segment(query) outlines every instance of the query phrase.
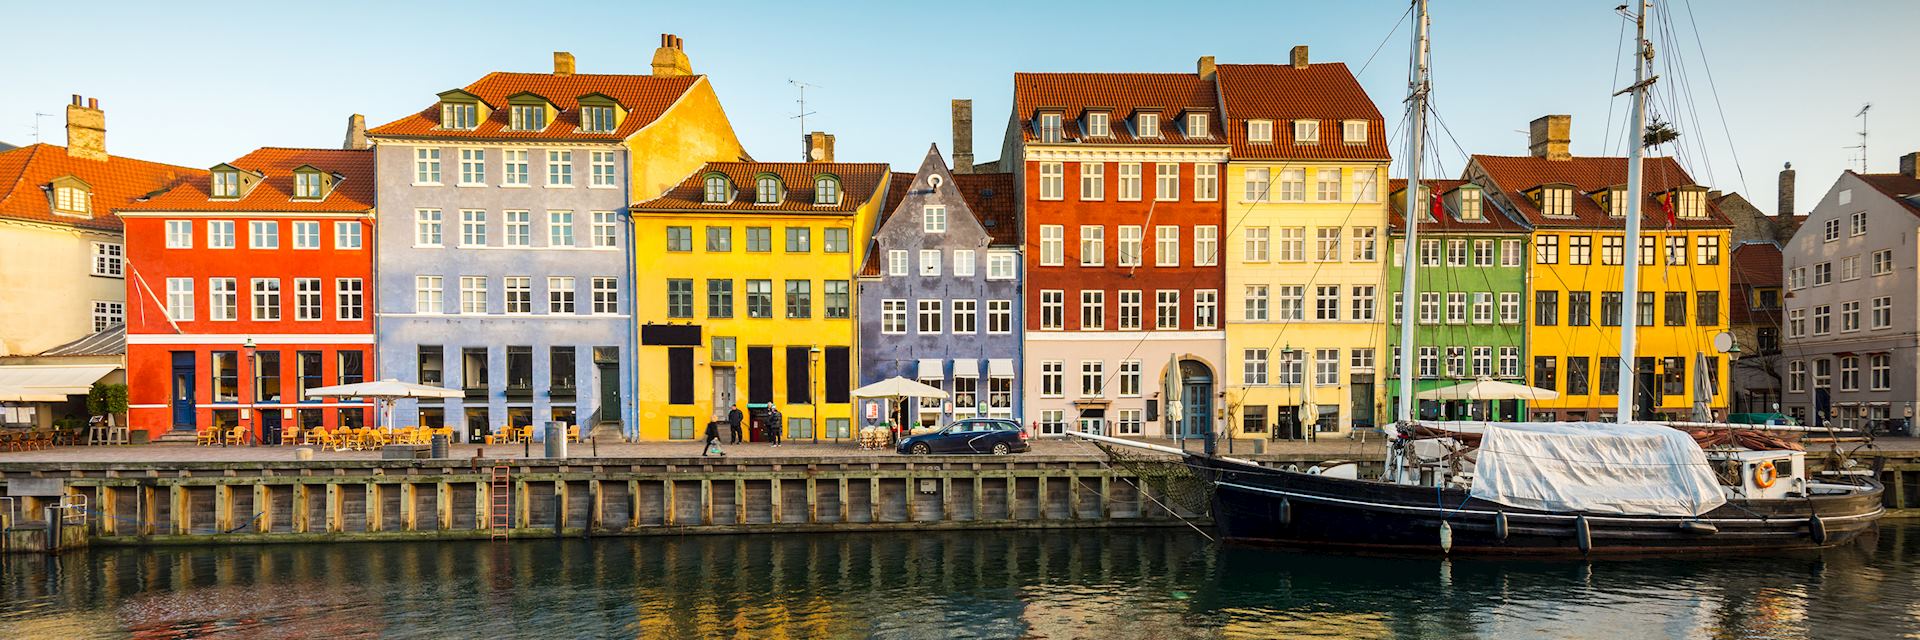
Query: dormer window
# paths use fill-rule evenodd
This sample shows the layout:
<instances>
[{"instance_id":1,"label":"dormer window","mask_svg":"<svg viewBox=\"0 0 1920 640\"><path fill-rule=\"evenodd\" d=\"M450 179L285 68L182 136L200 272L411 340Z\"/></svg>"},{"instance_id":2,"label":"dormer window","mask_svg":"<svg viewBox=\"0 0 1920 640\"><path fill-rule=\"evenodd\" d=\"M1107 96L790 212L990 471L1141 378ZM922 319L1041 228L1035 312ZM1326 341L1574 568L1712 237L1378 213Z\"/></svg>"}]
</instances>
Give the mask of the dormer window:
<instances>
[{"instance_id":1,"label":"dormer window","mask_svg":"<svg viewBox=\"0 0 1920 640\"><path fill-rule=\"evenodd\" d=\"M1249 120L1246 124L1248 141L1254 143L1269 143L1273 141L1273 123L1269 120Z\"/></svg>"},{"instance_id":2,"label":"dormer window","mask_svg":"<svg viewBox=\"0 0 1920 640\"><path fill-rule=\"evenodd\" d=\"M1037 131L1041 142L1052 143L1057 143L1062 141L1064 137L1062 118L1062 113L1041 113L1038 118Z\"/></svg>"},{"instance_id":3,"label":"dormer window","mask_svg":"<svg viewBox=\"0 0 1920 640\"><path fill-rule=\"evenodd\" d=\"M725 203L730 200L730 182L724 175L708 175L704 180L704 191L703 202L709 204Z\"/></svg>"},{"instance_id":4,"label":"dormer window","mask_svg":"<svg viewBox=\"0 0 1920 640\"><path fill-rule=\"evenodd\" d=\"M523 131L541 131L546 127L546 108L541 105L512 105L510 112L510 125L512 129Z\"/></svg>"},{"instance_id":5,"label":"dormer window","mask_svg":"<svg viewBox=\"0 0 1920 640\"><path fill-rule=\"evenodd\" d=\"M91 186L73 176L64 176L52 181L53 208L56 213L76 215L91 215Z\"/></svg>"},{"instance_id":6,"label":"dormer window","mask_svg":"<svg viewBox=\"0 0 1920 640\"><path fill-rule=\"evenodd\" d=\"M1343 142L1350 144L1362 144L1368 141L1368 122L1364 120L1348 120L1343 122Z\"/></svg>"},{"instance_id":7,"label":"dormer window","mask_svg":"<svg viewBox=\"0 0 1920 640\"><path fill-rule=\"evenodd\" d=\"M240 196L241 186L240 173L236 170L217 170L212 173L212 186L211 193L213 198L236 198Z\"/></svg>"},{"instance_id":8,"label":"dormer window","mask_svg":"<svg viewBox=\"0 0 1920 640\"><path fill-rule=\"evenodd\" d=\"M782 200L782 186L778 177L770 175L762 175L756 179L756 188L755 203L761 205L776 204Z\"/></svg>"},{"instance_id":9,"label":"dormer window","mask_svg":"<svg viewBox=\"0 0 1920 640\"><path fill-rule=\"evenodd\" d=\"M1608 189L1607 193L1608 207L1610 216L1616 218L1625 218L1629 204L1626 197L1626 189L1619 187Z\"/></svg>"},{"instance_id":10,"label":"dormer window","mask_svg":"<svg viewBox=\"0 0 1920 640\"><path fill-rule=\"evenodd\" d=\"M1144 138L1160 138L1159 118L1159 114L1155 113L1141 113L1136 115L1136 123L1137 137Z\"/></svg>"},{"instance_id":11,"label":"dormer window","mask_svg":"<svg viewBox=\"0 0 1920 640\"><path fill-rule=\"evenodd\" d=\"M1090 137L1105 137L1110 136L1110 131L1109 114L1105 112L1089 112L1086 114L1087 126L1087 132Z\"/></svg>"},{"instance_id":12,"label":"dormer window","mask_svg":"<svg viewBox=\"0 0 1920 640\"><path fill-rule=\"evenodd\" d=\"M1208 114L1204 113L1188 113L1186 117L1185 137L1192 138L1205 138L1210 137Z\"/></svg>"},{"instance_id":13,"label":"dormer window","mask_svg":"<svg viewBox=\"0 0 1920 640\"><path fill-rule=\"evenodd\" d=\"M1683 187L1673 190L1671 198L1673 211L1675 216L1682 219L1705 219L1707 216L1704 190L1696 187Z\"/></svg>"},{"instance_id":14,"label":"dormer window","mask_svg":"<svg viewBox=\"0 0 1920 640\"><path fill-rule=\"evenodd\" d=\"M441 129L471 130L477 127L478 121L478 105L474 103L442 103Z\"/></svg>"},{"instance_id":15,"label":"dormer window","mask_svg":"<svg viewBox=\"0 0 1920 640\"><path fill-rule=\"evenodd\" d=\"M615 129L615 113L613 107L588 106L581 109L581 122L583 131L602 133L611 132Z\"/></svg>"},{"instance_id":16,"label":"dormer window","mask_svg":"<svg viewBox=\"0 0 1920 640\"><path fill-rule=\"evenodd\" d=\"M825 206L839 205L840 201L840 183L836 177L823 175L815 178L815 193L814 204Z\"/></svg>"},{"instance_id":17,"label":"dormer window","mask_svg":"<svg viewBox=\"0 0 1920 640\"><path fill-rule=\"evenodd\" d=\"M1540 209L1543 214L1549 216L1573 216L1572 189L1563 185L1542 187L1540 193Z\"/></svg>"},{"instance_id":18,"label":"dormer window","mask_svg":"<svg viewBox=\"0 0 1920 640\"><path fill-rule=\"evenodd\" d=\"M1481 193L1479 189L1468 186L1456 190L1458 201L1458 217L1464 221L1478 221L1483 220Z\"/></svg>"},{"instance_id":19,"label":"dormer window","mask_svg":"<svg viewBox=\"0 0 1920 640\"><path fill-rule=\"evenodd\" d=\"M1319 127L1320 123L1316 120L1296 120L1294 124L1294 144L1318 144L1320 137Z\"/></svg>"},{"instance_id":20,"label":"dormer window","mask_svg":"<svg viewBox=\"0 0 1920 640\"><path fill-rule=\"evenodd\" d=\"M323 197L325 193L325 175L318 170L306 169L296 170L294 175L295 179L294 197L298 199L318 199Z\"/></svg>"}]
</instances>

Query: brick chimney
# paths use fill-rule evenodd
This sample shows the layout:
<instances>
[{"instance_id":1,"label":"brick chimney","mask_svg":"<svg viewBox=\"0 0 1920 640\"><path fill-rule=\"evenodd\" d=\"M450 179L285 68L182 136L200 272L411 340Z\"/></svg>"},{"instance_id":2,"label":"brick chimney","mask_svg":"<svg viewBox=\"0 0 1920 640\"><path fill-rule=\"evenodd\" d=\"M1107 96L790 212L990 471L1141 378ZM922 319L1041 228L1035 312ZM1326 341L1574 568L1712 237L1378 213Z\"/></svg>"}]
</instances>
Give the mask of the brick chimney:
<instances>
[{"instance_id":1,"label":"brick chimney","mask_svg":"<svg viewBox=\"0 0 1920 640\"><path fill-rule=\"evenodd\" d=\"M1552 160L1570 160L1570 115L1559 114L1542 116L1530 122L1529 131L1530 156Z\"/></svg>"},{"instance_id":2,"label":"brick chimney","mask_svg":"<svg viewBox=\"0 0 1920 640\"><path fill-rule=\"evenodd\" d=\"M1290 56L1291 66L1296 69L1306 69L1309 65L1309 47L1306 45L1296 45L1291 49Z\"/></svg>"},{"instance_id":3,"label":"brick chimney","mask_svg":"<svg viewBox=\"0 0 1920 640\"><path fill-rule=\"evenodd\" d=\"M557 51L553 53L553 75L559 77L569 77L575 74L575 57L569 52Z\"/></svg>"},{"instance_id":4,"label":"brick chimney","mask_svg":"<svg viewBox=\"0 0 1920 640\"><path fill-rule=\"evenodd\" d=\"M106 161L109 157L105 148L105 136L106 130L103 111L99 107L97 99L91 98L84 99L78 94L73 94L71 104L66 108L67 128L67 152L70 157L81 158L98 161Z\"/></svg>"},{"instance_id":5,"label":"brick chimney","mask_svg":"<svg viewBox=\"0 0 1920 640\"><path fill-rule=\"evenodd\" d=\"M652 75L658 77L680 77L692 75L690 61L684 51L682 38L671 34L661 34L661 43L652 60Z\"/></svg>"},{"instance_id":6,"label":"brick chimney","mask_svg":"<svg viewBox=\"0 0 1920 640\"><path fill-rule=\"evenodd\" d=\"M1898 166L1900 175L1915 179L1920 179L1920 151L1903 155L1899 159Z\"/></svg>"},{"instance_id":7,"label":"brick chimney","mask_svg":"<svg viewBox=\"0 0 1920 640\"><path fill-rule=\"evenodd\" d=\"M954 99L951 103L952 133L952 173L971 173L974 163L972 136L972 105L970 99Z\"/></svg>"},{"instance_id":8,"label":"brick chimney","mask_svg":"<svg viewBox=\"0 0 1920 640\"><path fill-rule=\"evenodd\" d=\"M1796 172L1788 161L1779 173L1778 181L1777 210L1777 215L1784 217L1790 217L1795 215L1795 206Z\"/></svg>"},{"instance_id":9,"label":"brick chimney","mask_svg":"<svg viewBox=\"0 0 1920 640\"><path fill-rule=\"evenodd\" d=\"M350 115L342 148L351 150L366 149L370 147L366 133L366 126L364 116L359 113Z\"/></svg>"},{"instance_id":10,"label":"brick chimney","mask_svg":"<svg viewBox=\"0 0 1920 640\"><path fill-rule=\"evenodd\" d=\"M1197 59L1196 68L1197 75L1204 80L1212 80L1215 74L1216 68L1215 56L1208 56L1201 56Z\"/></svg>"},{"instance_id":11,"label":"brick chimney","mask_svg":"<svg viewBox=\"0 0 1920 640\"><path fill-rule=\"evenodd\" d=\"M830 163L834 161L834 136L823 132L816 131L808 134L803 138L805 158L807 162L817 162Z\"/></svg>"}]
</instances>

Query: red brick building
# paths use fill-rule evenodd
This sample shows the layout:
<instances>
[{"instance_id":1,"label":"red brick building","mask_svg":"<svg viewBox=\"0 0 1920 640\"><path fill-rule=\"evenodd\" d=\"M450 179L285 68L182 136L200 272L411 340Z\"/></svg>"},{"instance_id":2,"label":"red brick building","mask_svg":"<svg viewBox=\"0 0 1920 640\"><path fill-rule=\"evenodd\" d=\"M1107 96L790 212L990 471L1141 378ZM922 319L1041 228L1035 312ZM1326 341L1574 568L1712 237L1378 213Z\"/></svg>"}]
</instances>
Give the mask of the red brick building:
<instances>
[{"instance_id":1,"label":"red brick building","mask_svg":"<svg viewBox=\"0 0 1920 640\"><path fill-rule=\"evenodd\" d=\"M188 433L202 427L245 425L256 435L275 433L284 425L315 426L361 425L370 419L367 403L305 399L308 388L371 380L375 369L372 294L374 211L374 159L371 151L264 148L118 210L127 230L128 370L132 427L158 437L172 430Z\"/></svg>"},{"instance_id":2,"label":"red brick building","mask_svg":"<svg viewBox=\"0 0 1920 640\"><path fill-rule=\"evenodd\" d=\"M1047 436L1076 428L1127 436L1197 435L1210 431L1224 348L1221 299L1224 278L1220 252L1225 212L1222 185L1228 149L1211 68L1198 73L1017 73L1003 168L1017 175L1023 222L1024 262L1026 415ZM1168 425L1169 399L1182 402L1179 424Z\"/></svg>"}]
</instances>

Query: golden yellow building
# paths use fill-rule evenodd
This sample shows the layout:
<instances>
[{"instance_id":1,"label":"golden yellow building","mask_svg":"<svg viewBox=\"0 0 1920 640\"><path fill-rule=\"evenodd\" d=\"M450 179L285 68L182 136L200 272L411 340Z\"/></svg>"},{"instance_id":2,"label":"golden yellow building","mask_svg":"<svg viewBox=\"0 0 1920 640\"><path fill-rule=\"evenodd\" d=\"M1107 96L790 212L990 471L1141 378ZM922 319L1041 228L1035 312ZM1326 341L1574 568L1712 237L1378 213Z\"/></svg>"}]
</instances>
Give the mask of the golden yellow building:
<instances>
[{"instance_id":1,"label":"golden yellow building","mask_svg":"<svg viewBox=\"0 0 1920 640\"><path fill-rule=\"evenodd\" d=\"M121 222L110 211L148 193L163 189L203 170L111 156L106 152L104 114L96 101L75 96L67 109L68 147L36 144L0 152L0 356L33 355L124 321L126 284Z\"/></svg>"},{"instance_id":2,"label":"golden yellow building","mask_svg":"<svg viewBox=\"0 0 1920 640\"><path fill-rule=\"evenodd\" d=\"M1226 348L1228 367L1225 398L1234 437L1305 437L1309 432L1336 433L1380 423L1387 325L1385 177L1389 159L1382 117L1343 63L1308 64L1305 47L1296 48L1290 65L1219 65L1217 70L1230 148L1225 185Z\"/></svg>"},{"instance_id":3,"label":"golden yellow building","mask_svg":"<svg viewBox=\"0 0 1920 640\"><path fill-rule=\"evenodd\" d=\"M1727 405L1727 355L1715 351L1714 336L1727 331L1731 221L1711 203L1707 189L1696 184L1674 158L1656 157L1645 159L1641 241L1637 250L1629 251L1624 242L1627 159L1619 157L1573 157L1569 151L1570 116L1550 115L1532 122L1529 157L1474 155L1463 177L1482 186L1489 196L1522 216L1531 227L1526 301L1528 376L1531 385L1560 393L1558 400L1528 402L1534 420L1613 420L1617 413L1620 323L1635 320L1641 418L1687 419L1692 412L1699 375L1713 381L1714 392L1707 405L1722 419ZM1624 268L1630 254L1639 259L1637 315L1623 298ZM1698 357L1706 355L1704 372Z\"/></svg>"},{"instance_id":4,"label":"golden yellow building","mask_svg":"<svg viewBox=\"0 0 1920 640\"><path fill-rule=\"evenodd\" d=\"M635 320L640 324L638 434L643 440L679 440L699 438L709 421L724 419L730 407L737 407L758 419L773 406L785 417L784 440L851 437L854 405L849 396L857 371L858 318L852 291L885 193L888 174L884 163L832 163L830 136L809 135L814 163L718 162L706 164L661 196L632 206L636 245Z\"/></svg>"}]
</instances>

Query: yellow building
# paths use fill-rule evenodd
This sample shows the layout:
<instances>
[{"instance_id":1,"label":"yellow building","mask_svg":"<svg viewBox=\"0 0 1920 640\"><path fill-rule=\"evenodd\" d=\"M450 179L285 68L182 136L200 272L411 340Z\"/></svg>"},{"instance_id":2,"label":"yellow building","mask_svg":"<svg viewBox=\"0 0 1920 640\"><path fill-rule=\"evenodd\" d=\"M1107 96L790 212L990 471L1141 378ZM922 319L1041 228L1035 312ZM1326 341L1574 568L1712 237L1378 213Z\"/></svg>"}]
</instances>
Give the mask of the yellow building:
<instances>
[{"instance_id":1,"label":"yellow building","mask_svg":"<svg viewBox=\"0 0 1920 640\"><path fill-rule=\"evenodd\" d=\"M110 211L146 194L172 185L203 170L111 156L106 152L104 114L96 102L75 96L67 109L68 147L36 144L0 152L0 356L33 355L124 321L126 292L121 223Z\"/></svg>"},{"instance_id":2,"label":"yellow building","mask_svg":"<svg viewBox=\"0 0 1920 640\"><path fill-rule=\"evenodd\" d=\"M769 407L777 407L785 419L784 440L848 438L855 415L849 393L856 378L858 322L852 291L885 193L888 174L884 163L832 163L830 136L810 135L815 163L721 162L707 163L661 196L632 206L638 278L634 287L641 341L637 350L639 437L645 440L682 440L700 437L709 421L722 419L735 406L758 417Z\"/></svg>"},{"instance_id":3,"label":"yellow building","mask_svg":"<svg viewBox=\"0 0 1920 640\"><path fill-rule=\"evenodd\" d=\"M1463 176L1524 217L1531 227L1531 262L1527 283L1528 379L1533 386L1558 391L1558 400L1528 402L1533 418L1545 420L1614 420L1618 401L1620 322L1635 319L1641 416L1686 419L1692 412L1699 375L1714 381L1709 406L1722 419L1727 405L1727 356L1714 350L1714 336L1727 331L1731 222L1672 157L1646 158L1643 172L1642 237L1637 251L1639 304L1636 315L1622 297L1627 249L1624 245L1626 158L1617 157L1573 157L1569 151L1570 116L1552 115L1532 122L1529 157L1473 156ZM1700 353L1706 356L1704 373L1698 363Z\"/></svg>"},{"instance_id":4,"label":"yellow building","mask_svg":"<svg viewBox=\"0 0 1920 640\"><path fill-rule=\"evenodd\" d=\"M1334 433L1379 424L1383 389L1378 376L1386 372L1387 288L1384 284L1387 213L1384 182L1389 160L1382 117L1343 63L1308 64L1304 47L1296 47L1291 65L1218 65L1217 73L1231 149L1224 182L1228 372L1224 396L1234 437L1305 437L1309 432Z\"/></svg>"}]
</instances>

